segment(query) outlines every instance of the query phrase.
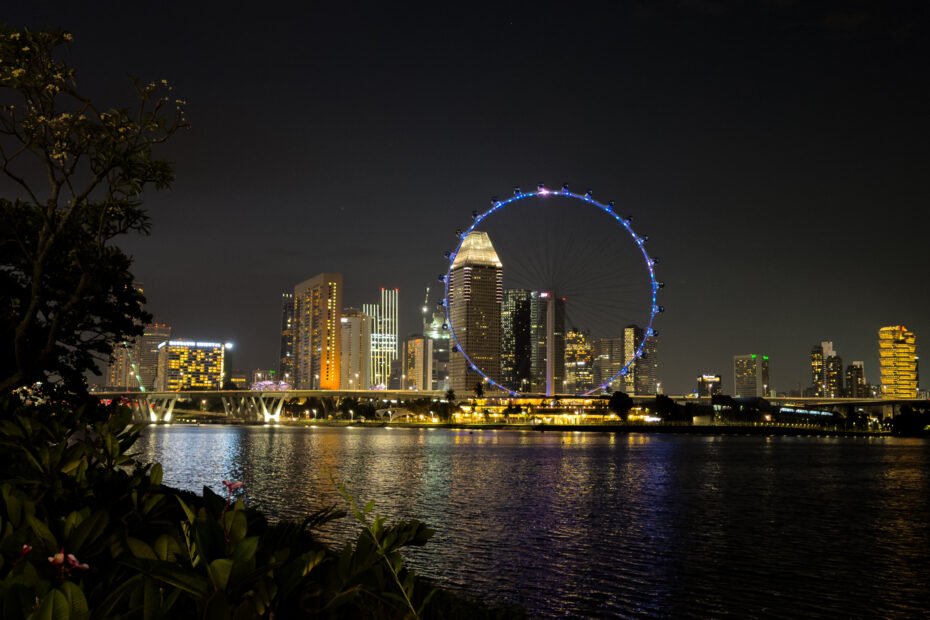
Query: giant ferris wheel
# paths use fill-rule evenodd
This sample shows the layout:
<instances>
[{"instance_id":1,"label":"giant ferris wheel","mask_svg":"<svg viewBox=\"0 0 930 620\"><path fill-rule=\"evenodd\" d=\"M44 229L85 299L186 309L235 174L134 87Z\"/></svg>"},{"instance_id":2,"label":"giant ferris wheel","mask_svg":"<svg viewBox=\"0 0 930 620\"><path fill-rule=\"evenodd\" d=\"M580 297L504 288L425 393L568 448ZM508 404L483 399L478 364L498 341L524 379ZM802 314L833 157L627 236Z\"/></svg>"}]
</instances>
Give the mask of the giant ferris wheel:
<instances>
[{"instance_id":1,"label":"giant ferris wheel","mask_svg":"<svg viewBox=\"0 0 930 620\"><path fill-rule=\"evenodd\" d=\"M649 237L638 234L632 226L632 217L619 214L613 201L603 202L596 200L591 190L581 193L572 192L567 184L558 189L550 189L541 184L533 191L523 191L517 186L512 196L503 200L492 198L490 208L483 212L473 211L471 225L456 231L457 242L454 250L447 252L448 266L446 273L439 278L444 282L443 307L453 355L461 355L467 368L480 377L489 385L511 396L520 396L523 391L512 385L506 385L497 377L488 372L466 345L463 336L466 326L457 323L452 308L452 293L453 271L457 258L470 235L479 234L496 220L521 205L523 222L533 221L544 215L552 200L558 200L568 208L567 212L572 219L583 211L599 214L592 224L602 236L599 243L592 243L587 252L622 246L627 248L623 267L636 270L640 283L635 291L623 291L622 296L628 301L632 295L639 303L634 311L629 311L623 322L635 322L642 327L643 336L630 356L620 365L616 365L592 387L579 391L577 395L589 395L608 390L613 382L626 377L637 360L643 359L647 342L659 335L654 326L656 316L665 310L658 302L658 290L664 286L656 277L655 269L658 259L650 255L646 245ZM546 396L554 396L559 390L552 382L554 359L552 344L554 337L553 317L555 313L550 306L545 333L547 352L545 356ZM609 290L599 296L594 305L610 306L612 298L622 295ZM573 227L570 221L561 223L556 229L570 231ZM601 315L612 314L609 307ZM549 296L548 303L554 303L553 296ZM627 263L639 263L639 268ZM544 253L545 249L533 248Z\"/></svg>"}]
</instances>

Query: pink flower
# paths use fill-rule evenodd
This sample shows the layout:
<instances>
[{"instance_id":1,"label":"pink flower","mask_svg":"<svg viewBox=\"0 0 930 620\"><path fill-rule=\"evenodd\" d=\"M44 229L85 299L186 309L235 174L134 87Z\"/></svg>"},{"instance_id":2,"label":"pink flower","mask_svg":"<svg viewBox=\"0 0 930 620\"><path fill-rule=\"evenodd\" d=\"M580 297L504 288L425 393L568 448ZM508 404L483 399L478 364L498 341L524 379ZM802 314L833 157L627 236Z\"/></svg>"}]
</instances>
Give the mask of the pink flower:
<instances>
[{"instance_id":1,"label":"pink flower","mask_svg":"<svg viewBox=\"0 0 930 620\"><path fill-rule=\"evenodd\" d=\"M223 480L223 484L227 489L228 492L231 493L236 490L240 489L244 487L244 483L240 481L229 481Z\"/></svg>"},{"instance_id":2,"label":"pink flower","mask_svg":"<svg viewBox=\"0 0 930 620\"><path fill-rule=\"evenodd\" d=\"M31 552L33 548L29 545L28 544L24 544L21 549L20 556L20 558L24 557L29 553Z\"/></svg>"},{"instance_id":3,"label":"pink flower","mask_svg":"<svg viewBox=\"0 0 930 620\"><path fill-rule=\"evenodd\" d=\"M69 565L72 569L76 569L85 570L89 569L89 565L85 563L80 563L76 557L72 554L67 554L67 561Z\"/></svg>"},{"instance_id":4,"label":"pink flower","mask_svg":"<svg viewBox=\"0 0 930 620\"><path fill-rule=\"evenodd\" d=\"M48 561L52 564L56 566L60 566L64 564L65 560L65 555L62 547L59 552L52 556L48 556Z\"/></svg>"}]
</instances>

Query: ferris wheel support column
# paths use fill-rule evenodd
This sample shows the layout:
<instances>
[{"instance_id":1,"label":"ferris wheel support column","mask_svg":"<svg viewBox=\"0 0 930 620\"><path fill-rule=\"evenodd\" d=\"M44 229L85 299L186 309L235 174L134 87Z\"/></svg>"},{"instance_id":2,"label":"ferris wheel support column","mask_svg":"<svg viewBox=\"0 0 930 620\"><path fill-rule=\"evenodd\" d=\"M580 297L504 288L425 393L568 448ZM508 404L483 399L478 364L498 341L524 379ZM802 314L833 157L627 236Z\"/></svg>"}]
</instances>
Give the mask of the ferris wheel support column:
<instances>
[{"instance_id":1,"label":"ferris wheel support column","mask_svg":"<svg viewBox=\"0 0 930 620\"><path fill-rule=\"evenodd\" d=\"M552 397L554 393L554 387L555 379L554 375L555 367L555 350L554 341L555 319L555 294L551 291L547 300L546 340L546 397Z\"/></svg>"}]
</instances>

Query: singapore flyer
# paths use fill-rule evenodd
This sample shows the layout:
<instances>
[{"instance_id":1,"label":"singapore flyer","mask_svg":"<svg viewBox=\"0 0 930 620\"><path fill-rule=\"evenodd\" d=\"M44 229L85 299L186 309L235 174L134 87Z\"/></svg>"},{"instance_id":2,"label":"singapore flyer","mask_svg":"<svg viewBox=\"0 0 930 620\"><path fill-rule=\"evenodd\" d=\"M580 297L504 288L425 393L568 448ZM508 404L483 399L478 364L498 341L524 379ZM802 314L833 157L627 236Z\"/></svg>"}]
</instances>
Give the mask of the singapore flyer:
<instances>
[{"instance_id":1,"label":"singapore flyer","mask_svg":"<svg viewBox=\"0 0 930 620\"><path fill-rule=\"evenodd\" d=\"M552 190L541 184L532 192L518 188L507 199L492 198L490 207L483 212L473 211L471 224L456 231L456 248L446 253L447 270L440 278L444 284L443 308L452 351L449 363L449 386L455 391L482 394L486 391L512 397L532 395L551 397L562 395L589 396L618 390L637 395L659 392L656 316L665 310L658 302L658 290L664 286L656 277L655 268L658 260L647 251L647 237L635 232L631 216L621 214L613 201L600 202L591 191L575 193L566 184Z\"/></svg>"}]
</instances>

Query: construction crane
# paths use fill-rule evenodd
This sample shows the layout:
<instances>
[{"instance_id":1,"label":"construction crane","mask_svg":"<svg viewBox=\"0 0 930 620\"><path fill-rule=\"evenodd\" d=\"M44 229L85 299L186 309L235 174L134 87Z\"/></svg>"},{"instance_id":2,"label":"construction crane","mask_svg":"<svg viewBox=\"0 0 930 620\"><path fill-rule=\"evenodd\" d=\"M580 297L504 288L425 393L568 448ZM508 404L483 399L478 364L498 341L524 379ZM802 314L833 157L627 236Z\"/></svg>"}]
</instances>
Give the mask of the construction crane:
<instances>
[{"instance_id":1,"label":"construction crane","mask_svg":"<svg viewBox=\"0 0 930 620\"><path fill-rule=\"evenodd\" d=\"M422 308L422 312L425 318L429 311L429 291L430 289L428 285L426 288L426 292Z\"/></svg>"}]
</instances>

